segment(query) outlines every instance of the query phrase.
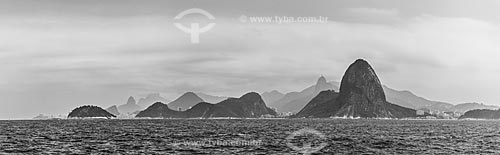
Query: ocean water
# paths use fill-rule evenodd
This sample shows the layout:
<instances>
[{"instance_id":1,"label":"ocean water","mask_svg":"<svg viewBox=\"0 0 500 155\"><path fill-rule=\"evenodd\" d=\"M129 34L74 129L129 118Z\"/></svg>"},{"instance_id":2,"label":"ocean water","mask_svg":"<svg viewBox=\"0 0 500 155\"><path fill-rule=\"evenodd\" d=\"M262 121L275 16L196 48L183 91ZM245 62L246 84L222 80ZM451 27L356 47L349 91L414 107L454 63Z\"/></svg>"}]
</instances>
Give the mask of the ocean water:
<instances>
[{"instance_id":1,"label":"ocean water","mask_svg":"<svg viewBox=\"0 0 500 155\"><path fill-rule=\"evenodd\" d=\"M0 121L0 154L300 154L304 153L321 154L500 154L500 121L460 120L381 120L359 119L355 120L343 119L288 119L276 120L254 119L212 119L208 120L188 119L165 119L161 120L35 120L13 121Z\"/></svg>"}]
</instances>

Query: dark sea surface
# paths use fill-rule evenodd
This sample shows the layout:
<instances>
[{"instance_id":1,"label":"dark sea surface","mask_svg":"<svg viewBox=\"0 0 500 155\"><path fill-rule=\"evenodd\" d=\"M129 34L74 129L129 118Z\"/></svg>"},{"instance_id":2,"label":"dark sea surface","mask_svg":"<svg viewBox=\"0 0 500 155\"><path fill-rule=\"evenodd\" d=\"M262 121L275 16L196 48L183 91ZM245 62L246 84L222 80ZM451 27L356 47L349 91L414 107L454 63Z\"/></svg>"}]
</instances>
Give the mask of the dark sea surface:
<instances>
[{"instance_id":1,"label":"dark sea surface","mask_svg":"<svg viewBox=\"0 0 500 155\"><path fill-rule=\"evenodd\" d=\"M376 120L360 119L356 120L342 119L290 119L276 120L254 119L222 119L218 120L176 119L166 119L162 120L35 120L13 121L0 121L0 154L302 154L286 145L288 144L302 148L310 142L310 147L317 147L322 143L327 146L315 154L500 154L500 121L460 120ZM293 137L287 140L290 135L296 131L307 128L316 130L325 136L310 134ZM188 142L200 142L204 145L197 145Z\"/></svg>"}]
</instances>

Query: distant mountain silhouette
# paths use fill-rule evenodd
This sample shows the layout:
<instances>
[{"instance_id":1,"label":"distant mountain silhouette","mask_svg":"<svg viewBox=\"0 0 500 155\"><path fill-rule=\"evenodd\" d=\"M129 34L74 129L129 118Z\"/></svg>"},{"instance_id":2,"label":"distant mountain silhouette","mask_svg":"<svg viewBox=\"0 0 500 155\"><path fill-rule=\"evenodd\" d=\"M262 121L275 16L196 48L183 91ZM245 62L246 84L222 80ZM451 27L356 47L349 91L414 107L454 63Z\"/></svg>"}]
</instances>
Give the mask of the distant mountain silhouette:
<instances>
[{"instance_id":1,"label":"distant mountain silhouette","mask_svg":"<svg viewBox=\"0 0 500 155\"><path fill-rule=\"evenodd\" d=\"M202 99L194 93L192 92L187 92L175 100L169 103L168 102L168 106L174 110L178 110L180 107L182 112L190 108L198 103L203 102L204 102L203 99Z\"/></svg>"},{"instance_id":2,"label":"distant mountain silhouette","mask_svg":"<svg viewBox=\"0 0 500 155\"><path fill-rule=\"evenodd\" d=\"M388 101L395 104L406 107L415 109L419 109L426 108L435 111L449 111L452 106L453 108L453 105L449 103L435 101L431 101L422 97L420 97L416 95L409 91L401 91L392 89L386 86L383 86Z\"/></svg>"},{"instance_id":3,"label":"distant mountain silhouette","mask_svg":"<svg viewBox=\"0 0 500 155\"><path fill-rule=\"evenodd\" d=\"M342 79L339 93L332 91L326 91L321 93L312 99L301 111L297 113L295 117L350 117L373 118L396 118L415 117L417 112L413 109L407 108L387 102L383 88L373 68L364 60L358 59L348 67Z\"/></svg>"},{"instance_id":4,"label":"distant mountain silhouette","mask_svg":"<svg viewBox=\"0 0 500 155\"><path fill-rule=\"evenodd\" d=\"M500 119L500 108L499 110L483 109L474 109L476 110L471 110L464 113L459 119L465 119L469 118L476 119Z\"/></svg>"},{"instance_id":5,"label":"distant mountain silhouette","mask_svg":"<svg viewBox=\"0 0 500 155\"><path fill-rule=\"evenodd\" d=\"M260 95L254 92L246 94L239 98L230 98L216 104L212 104L204 102L199 103L193 106L192 108L185 111L176 111L169 108L171 106L160 103L156 103L145 110L139 113L136 117L144 117L177 118L200 118L223 117L253 118L255 118L267 115L276 115L276 112L266 106Z\"/></svg>"},{"instance_id":6,"label":"distant mountain silhouette","mask_svg":"<svg viewBox=\"0 0 500 155\"><path fill-rule=\"evenodd\" d=\"M160 96L160 93L151 93L153 94L149 94L144 98L140 98L137 103L137 105L143 108L148 107L154 103L159 102L166 103L170 102L170 101Z\"/></svg>"},{"instance_id":7,"label":"distant mountain silhouette","mask_svg":"<svg viewBox=\"0 0 500 155\"><path fill-rule=\"evenodd\" d=\"M265 92L261 95L262 97L266 104L267 103L272 103L284 97L286 95L276 90L274 90L270 92Z\"/></svg>"},{"instance_id":8,"label":"distant mountain silhouette","mask_svg":"<svg viewBox=\"0 0 500 155\"><path fill-rule=\"evenodd\" d=\"M122 105L118 106L118 109L119 113L124 114L128 114L138 111L142 110L143 108L137 105L135 99L131 96L130 96L127 101L127 103Z\"/></svg>"},{"instance_id":9,"label":"distant mountain silhouette","mask_svg":"<svg viewBox=\"0 0 500 155\"><path fill-rule=\"evenodd\" d=\"M386 91L387 100L392 100L391 102L402 106L416 109L421 108L429 107L435 104L437 103L435 101L431 101L421 97L417 96L411 92L409 91L400 91L389 88L387 86L383 86L385 93Z\"/></svg>"},{"instance_id":10,"label":"distant mountain silhouette","mask_svg":"<svg viewBox=\"0 0 500 155\"><path fill-rule=\"evenodd\" d=\"M285 94L282 98L274 102L269 103L269 106L277 109L277 111L282 112L297 112L303 108L311 99L322 91L327 90L333 90L334 88L333 84L329 83L327 83L325 77L321 76L317 81L316 84L305 89L300 92L293 92Z\"/></svg>"},{"instance_id":11,"label":"distant mountain silhouette","mask_svg":"<svg viewBox=\"0 0 500 155\"><path fill-rule=\"evenodd\" d=\"M320 77L317 81L315 86L314 87L314 92L315 96L321 92L322 91L327 90L331 90L333 89L333 85L327 82L326 78L324 76L320 76Z\"/></svg>"},{"instance_id":12,"label":"distant mountain silhouette","mask_svg":"<svg viewBox=\"0 0 500 155\"><path fill-rule=\"evenodd\" d=\"M182 112L176 111L169 108L168 105L164 104L160 102L157 102L155 103L144 110L138 113L135 117L141 117L160 118L184 118L184 116Z\"/></svg>"},{"instance_id":13,"label":"distant mountain silhouette","mask_svg":"<svg viewBox=\"0 0 500 155\"><path fill-rule=\"evenodd\" d=\"M203 101L211 103L217 103L222 101L228 98L229 97L221 96L215 96L207 94L201 92L197 92L196 95L200 97Z\"/></svg>"},{"instance_id":14,"label":"distant mountain silhouette","mask_svg":"<svg viewBox=\"0 0 500 155\"><path fill-rule=\"evenodd\" d=\"M405 107L415 109L429 109L432 111L438 111L463 112L475 109L496 109L500 107L491 105L487 105L474 103L466 103L454 105L449 103L429 100L425 98L418 96L411 92L406 90L401 91L393 89L383 85L383 88L388 102ZM277 111L284 112L297 112L307 104L312 98L312 96L310 100L306 95L301 95L311 93L315 85L314 85L307 88L300 92L294 92L288 93L283 97L274 102L266 102L272 107L277 108ZM329 83L333 88L333 90L340 90L340 83L331 81L327 83ZM265 99L264 94L263 97Z\"/></svg>"},{"instance_id":15,"label":"distant mountain silhouette","mask_svg":"<svg viewBox=\"0 0 500 155\"><path fill-rule=\"evenodd\" d=\"M445 111L454 112L465 112L470 110L479 109L496 109L500 108L500 107L491 105L486 105L478 103L465 103L454 105L449 103L434 101L429 100L418 96L409 91L400 91L392 89L386 86L383 86L386 93L387 100L392 103L411 108L416 109L429 109L433 111L438 111L447 112Z\"/></svg>"},{"instance_id":16,"label":"distant mountain silhouette","mask_svg":"<svg viewBox=\"0 0 500 155\"><path fill-rule=\"evenodd\" d=\"M265 115L276 115L276 112L268 107L267 107L265 103L259 94L254 92L252 92L244 95L239 98L230 98L218 103L210 110L214 112L213 114L206 114L202 117L231 117L252 118L259 117ZM197 109L192 109L195 110Z\"/></svg>"},{"instance_id":17,"label":"distant mountain silhouette","mask_svg":"<svg viewBox=\"0 0 500 155\"><path fill-rule=\"evenodd\" d=\"M48 116L42 115L44 114L39 114L39 115L33 118L34 119L41 120L50 119L50 117Z\"/></svg>"},{"instance_id":18,"label":"distant mountain silhouette","mask_svg":"<svg viewBox=\"0 0 500 155\"><path fill-rule=\"evenodd\" d=\"M500 107L491 105L485 105L481 103L461 103L463 104L458 104L453 106L450 111L460 112L464 112L477 109L488 109L493 110L500 109Z\"/></svg>"},{"instance_id":19,"label":"distant mountain silhouette","mask_svg":"<svg viewBox=\"0 0 500 155\"><path fill-rule=\"evenodd\" d=\"M116 116L119 116L120 114L117 106L116 105L112 105L114 106L109 107L106 109L105 110L110 113Z\"/></svg>"},{"instance_id":20,"label":"distant mountain silhouette","mask_svg":"<svg viewBox=\"0 0 500 155\"><path fill-rule=\"evenodd\" d=\"M116 117L116 116L97 106L85 105L87 106L82 106L75 109L70 112L68 116L70 118L78 118L95 117L105 117L107 118Z\"/></svg>"}]
</instances>

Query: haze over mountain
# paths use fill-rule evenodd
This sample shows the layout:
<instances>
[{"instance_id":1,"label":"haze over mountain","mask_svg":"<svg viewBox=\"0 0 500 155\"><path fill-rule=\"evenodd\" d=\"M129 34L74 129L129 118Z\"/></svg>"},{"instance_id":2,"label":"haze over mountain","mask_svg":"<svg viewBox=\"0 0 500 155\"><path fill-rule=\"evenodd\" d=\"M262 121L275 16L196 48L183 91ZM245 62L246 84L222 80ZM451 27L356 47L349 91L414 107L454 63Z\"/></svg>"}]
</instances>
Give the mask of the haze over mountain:
<instances>
[{"instance_id":1,"label":"haze over mountain","mask_svg":"<svg viewBox=\"0 0 500 155\"><path fill-rule=\"evenodd\" d=\"M269 103L273 103L278 100L284 97L286 95L276 90L274 90L270 92L265 92L261 94L262 97L265 102L269 104Z\"/></svg>"},{"instance_id":2,"label":"haze over mountain","mask_svg":"<svg viewBox=\"0 0 500 155\"><path fill-rule=\"evenodd\" d=\"M168 102L168 106L174 110L178 110L180 107L182 112L190 108L198 103L203 102L205 101L199 97L199 96L192 92L187 92L185 93L175 100L169 103Z\"/></svg>"},{"instance_id":3,"label":"haze over mountain","mask_svg":"<svg viewBox=\"0 0 500 155\"><path fill-rule=\"evenodd\" d=\"M278 112L297 112L302 108L315 96L320 92L324 90L334 89L332 84L327 82L325 77L321 76L317 81L316 84L305 89L300 92L291 92L286 94L281 98L273 102L268 103L270 107L276 108Z\"/></svg>"},{"instance_id":4,"label":"haze over mountain","mask_svg":"<svg viewBox=\"0 0 500 155\"><path fill-rule=\"evenodd\" d=\"M119 104L118 109L119 113L124 114L128 114L144 109L136 104L136 99L135 101L134 97L130 96L128 99L126 104L120 105Z\"/></svg>"},{"instance_id":5,"label":"haze over mountain","mask_svg":"<svg viewBox=\"0 0 500 155\"><path fill-rule=\"evenodd\" d=\"M200 92L199 92L195 93L195 94L200 97L203 101L211 103L217 103L222 101L228 98L229 97L221 96L216 96L207 94Z\"/></svg>"},{"instance_id":6,"label":"haze over mountain","mask_svg":"<svg viewBox=\"0 0 500 155\"><path fill-rule=\"evenodd\" d=\"M453 106L451 109L451 111L462 112L466 112L471 110L480 109L486 109L495 110L500 109L500 107L491 105L487 105L480 103L461 103L463 104L458 104Z\"/></svg>"},{"instance_id":7,"label":"haze over mountain","mask_svg":"<svg viewBox=\"0 0 500 155\"><path fill-rule=\"evenodd\" d=\"M417 96L411 92L409 91L400 91L392 89L384 85L383 88L385 92L388 101L392 103L400 105L406 107L415 109L426 108L443 111L449 108L454 105L448 103L433 101L431 101L422 97Z\"/></svg>"},{"instance_id":8,"label":"haze over mountain","mask_svg":"<svg viewBox=\"0 0 500 155\"><path fill-rule=\"evenodd\" d=\"M116 116L119 116L120 114L120 113L117 106L116 105L112 105L114 106L109 107L106 109L105 110L110 113Z\"/></svg>"},{"instance_id":9,"label":"haze over mountain","mask_svg":"<svg viewBox=\"0 0 500 155\"><path fill-rule=\"evenodd\" d=\"M479 109L499 109L500 107L491 105L486 105L478 103L466 103L456 104L456 105L448 103L436 101L432 101L416 95L411 92L406 90L404 91L400 91L392 89L386 86L383 86L388 101L395 104L405 107L416 109L428 109L432 111L436 111L447 112L445 111L454 112L465 112L470 110Z\"/></svg>"},{"instance_id":10,"label":"haze over mountain","mask_svg":"<svg viewBox=\"0 0 500 155\"><path fill-rule=\"evenodd\" d=\"M221 102L214 104L203 102L196 104L192 108L185 111L180 111L172 110L168 105L158 102L149 107L145 110L136 115L136 117L167 118L200 118L223 117L252 118L261 117L267 115L276 115L276 112L268 107L266 105L259 94L254 92L252 92L244 95L239 98L229 98Z\"/></svg>"},{"instance_id":11,"label":"haze over mountain","mask_svg":"<svg viewBox=\"0 0 500 155\"><path fill-rule=\"evenodd\" d=\"M345 117L378 118L397 118L416 117L416 110L404 107L387 102L381 83L372 67L364 60L358 59L347 68L342 79L339 93L332 91L326 91L322 92L313 99L300 111L294 117Z\"/></svg>"},{"instance_id":12,"label":"haze over mountain","mask_svg":"<svg viewBox=\"0 0 500 155\"><path fill-rule=\"evenodd\" d=\"M34 117L33 119L37 120L41 120L50 119L50 117L42 114L38 114L40 115Z\"/></svg>"},{"instance_id":13,"label":"haze over mountain","mask_svg":"<svg viewBox=\"0 0 500 155\"><path fill-rule=\"evenodd\" d=\"M160 96L160 93L150 93L152 94L148 94L146 97L138 99L137 105L143 108L149 107L151 105L156 102L158 102L167 103L171 101Z\"/></svg>"},{"instance_id":14,"label":"haze over mountain","mask_svg":"<svg viewBox=\"0 0 500 155\"><path fill-rule=\"evenodd\" d=\"M322 91L326 90L330 90L334 88L334 86L332 84L328 83L325 77L324 76L320 76L320 77L317 81L315 87L314 85L314 90L313 94L317 95L318 94Z\"/></svg>"}]
</instances>

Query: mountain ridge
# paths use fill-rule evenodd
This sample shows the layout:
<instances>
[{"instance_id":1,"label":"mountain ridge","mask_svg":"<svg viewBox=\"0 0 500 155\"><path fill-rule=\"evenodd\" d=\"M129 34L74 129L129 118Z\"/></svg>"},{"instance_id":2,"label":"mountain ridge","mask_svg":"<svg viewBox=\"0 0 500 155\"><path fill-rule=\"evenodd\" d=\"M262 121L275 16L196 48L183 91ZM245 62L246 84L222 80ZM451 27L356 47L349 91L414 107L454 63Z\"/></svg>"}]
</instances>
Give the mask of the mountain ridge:
<instances>
[{"instance_id":1,"label":"mountain ridge","mask_svg":"<svg viewBox=\"0 0 500 155\"><path fill-rule=\"evenodd\" d=\"M211 95L201 92L196 92L195 94L200 97L203 101L211 103L217 103L222 101L230 97L222 96L217 96Z\"/></svg>"},{"instance_id":2,"label":"mountain ridge","mask_svg":"<svg viewBox=\"0 0 500 155\"><path fill-rule=\"evenodd\" d=\"M180 111L185 111L195 105L201 102L203 102L205 101L196 94L197 93L191 92L186 92L179 97L173 101L167 104L170 108L173 108L173 110L177 110L178 111L179 107L181 109Z\"/></svg>"},{"instance_id":3,"label":"mountain ridge","mask_svg":"<svg viewBox=\"0 0 500 155\"><path fill-rule=\"evenodd\" d=\"M168 105L158 102L149 107L145 110L139 113L136 117L151 117L174 118L199 118L222 117L254 118L261 117L267 115L276 115L276 112L267 106L259 94L254 92L249 93L245 94L239 98L229 98L225 100L218 103L214 104L203 102L198 103L185 111L178 111L170 109Z\"/></svg>"},{"instance_id":4,"label":"mountain ridge","mask_svg":"<svg viewBox=\"0 0 500 155\"><path fill-rule=\"evenodd\" d=\"M453 104L439 101L435 101L424 98L415 94L411 91L407 90L398 90L391 88L386 85L382 85L386 96L387 101L394 104L414 109L429 109L432 111L438 111L443 112L447 111L454 112L465 112L470 110L479 109L496 109L500 108L499 106L493 105L489 105L477 103L465 103ZM297 110L297 107L304 107L312 98L308 99L300 99L300 97L296 97L292 100L285 101L288 102L295 102L295 107L291 107L287 109L281 107L284 106L278 106L277 111L284 112L292 112L296 111L300 110L300 108ZM332 81L327 82L333 86L332 90L339 90L339 82ZM301 92L310 92L314 85L308 87ZM286 95L296 95L300 92L290 92ZM271 107L276 104L272 102L265 102L270 104ZM474 106L467 106L467 108L463 108L464 104Z\"/></svg>"},{"instance_id":5,"label":"mountain ridge","mask_svg":"<svg viewBox=\"0 0 500 155\"><path fill-rule=\"evenodd\" d=\"M105 109L106 111L116 116L119 116L120 114L120 113L117 106L116 105L112 105L114 106L111 106Z\"/></svg>"}]
</instances>

